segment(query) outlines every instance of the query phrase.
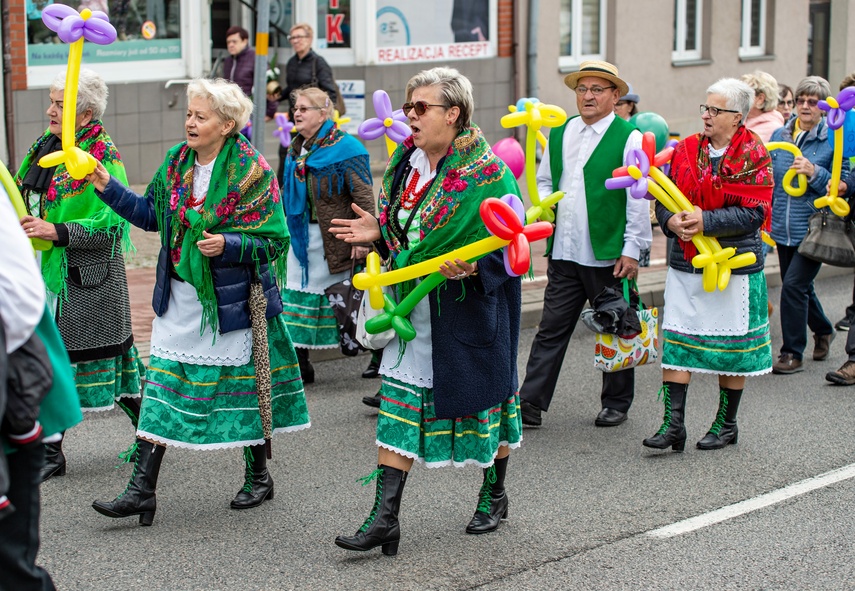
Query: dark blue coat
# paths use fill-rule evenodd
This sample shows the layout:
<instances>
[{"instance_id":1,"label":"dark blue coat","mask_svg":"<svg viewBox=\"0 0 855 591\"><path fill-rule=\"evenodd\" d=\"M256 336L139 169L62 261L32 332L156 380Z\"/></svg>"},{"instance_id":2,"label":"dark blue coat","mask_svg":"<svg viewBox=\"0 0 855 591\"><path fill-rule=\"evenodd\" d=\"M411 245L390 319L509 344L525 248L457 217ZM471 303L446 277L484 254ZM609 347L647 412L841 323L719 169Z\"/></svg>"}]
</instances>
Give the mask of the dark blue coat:
<instances>
[{"instance_id":1,"label":"dark blue coat","mask_svg":"<svg viewBox=\"0 0 855 591\"><path fill-rule=\"evenodd\" d=\"M226 240L223 254L209 259L217 304L219 333L226 333L234 330L251 328L248 299L255 266L252 254L254 249L259 259L259 273L267 301L266 318L272 318L282 312L281 296L267 258L267 239L231 232L222 234ZM160 231L162 245L158 257L155 286L152 301L154 312L161 317L167 310L170 292L170 273L172 265L167 245L171 243L171 212L167 209L159 220L154 205L154 197L152 189L144 196L140 196L111 177L103 193L96 192L102 200L124 218L145 231ZM242 235L244 240L253 242L256 249L241 247Z\"/></svg>"}]
</instances>

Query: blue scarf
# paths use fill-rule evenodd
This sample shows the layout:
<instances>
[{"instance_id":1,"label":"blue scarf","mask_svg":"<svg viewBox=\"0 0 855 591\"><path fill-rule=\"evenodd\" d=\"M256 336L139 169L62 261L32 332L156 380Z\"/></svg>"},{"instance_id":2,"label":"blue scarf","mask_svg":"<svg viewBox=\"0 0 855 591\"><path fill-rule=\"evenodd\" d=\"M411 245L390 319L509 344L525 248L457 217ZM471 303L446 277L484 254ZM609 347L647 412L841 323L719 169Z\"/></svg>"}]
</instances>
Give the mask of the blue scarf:
<instances>
[{"instance_id":1,"label":"blue scarf","mask_svg":"<svg viewBox=\"0 0 855 591\"><path fill-rule=\"evenodd\" d=\"M358 140L335 127L333 122L328 120L323 124L315 137L304 142L293 142L289 150L285 165L283 181L284 204L288 228L291 235L291 248L302 269L302 287L308 285L308 229L310 210L308 206L308 173L319 182L326 178L330 193L321 197L328 198L341 193L347 181L349 190L352 190L352 173L356 173L362 181L371 184L371 176L368 152ZM301 155L303 146L308 151Z\"/></svg>"}]
</instances>

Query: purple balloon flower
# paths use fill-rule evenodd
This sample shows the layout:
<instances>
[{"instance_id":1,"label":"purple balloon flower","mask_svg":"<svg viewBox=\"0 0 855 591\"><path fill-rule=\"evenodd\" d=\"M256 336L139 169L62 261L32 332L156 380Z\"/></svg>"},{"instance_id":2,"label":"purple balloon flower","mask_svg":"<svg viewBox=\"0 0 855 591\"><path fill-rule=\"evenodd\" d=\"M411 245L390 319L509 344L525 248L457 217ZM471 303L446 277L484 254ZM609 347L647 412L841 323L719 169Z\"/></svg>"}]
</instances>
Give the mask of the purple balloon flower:
<instances>
[{"instance_id":1,"label":"purple balloon flower","mask_svg":"<svg viewBox=\"0 0 855 591\"><path fill-rule=\"evenodd\" d=\"M373 95L373 101L376 117L365 120L358 128L358 136L364 140L374 140L386 135L394 142L398 144L411 135L411 130L406 123L407 119L402 110L393 111L390 98L384 90L376 90Z\"/></svg>"},{"instance_id":2,"label":"purple balloon flower","mask_svg":"<svg viewBox=\"0 0 855 591\"><path fill-rule=\"evenodd\" d=\"M637 180L628 174L610 178L605 181L606 188L610 190L623 189L629 188L630 194L633 198L638 199L645 198L652 201L654 197L648 193L648 176L650 167L650 163L647 156L643 150L635 148L628 152L624 162L626 167L635 166L641 171L642 176Z\"/></svg>"},{"instance_id":3,"label":"purple balloon flower","mask_svg":"<svg viewBox=\"0 0 855 591\"><path fill-rule=\"evenodd\" d=\"M827 112L827 123L829 127L834 130L839 129L845 123L846 112L855 107L855 87L847 87L840 91L836 98L838 107L832 107L827 100L819 100L818 107L822 110Z\"/></svg>"},{"instance_id":4,"label":"purple balloon flower","mask_svg":"<svg viewBox=\"0 0 855 591\"><path fill-rule=\"evenodd\" d=\"M521 200L518 196L511 194L507 194L499 199L511 207L511 208L518 217L523 225L525 225L526 219L524 206ZM503 248L503 262L507 274L512 277L518 277L519 275L512 270L509 259L508 246ZM507 225L507 221L503 220L502 221ZM496 215L501 219L501 215Z\"/></svg>"},{"instance_id":5,"label":"purple balloon flower","mask_svg":"<svg viewBox=\"0 0 855 591\"><path fill-rule=\"evenodd\" d=\"M42 12L42 19L46 27L56 32L62 41L70 44L76 42L82 37L86 40L101 45L108 45L115 41L117 34L116 30L109 22L109 17L104 12L85 9L82 14L68 6L60 4L52 4L44 8Z\"/></svg>"},{"instance_id":6,"label":"purple balloon flower","mask_svg":"<svg viewBox=\"0 0 855 591\"><path fill-rule=\"evenodd\" d=\"M294 127L293 123L289 121L287 114L283 113L276 113L274 117L277 127L273 132L274 136L279 137L281 146L285 148L289 147L291 143L291 131Z\"/></svg>"}]
</instances>

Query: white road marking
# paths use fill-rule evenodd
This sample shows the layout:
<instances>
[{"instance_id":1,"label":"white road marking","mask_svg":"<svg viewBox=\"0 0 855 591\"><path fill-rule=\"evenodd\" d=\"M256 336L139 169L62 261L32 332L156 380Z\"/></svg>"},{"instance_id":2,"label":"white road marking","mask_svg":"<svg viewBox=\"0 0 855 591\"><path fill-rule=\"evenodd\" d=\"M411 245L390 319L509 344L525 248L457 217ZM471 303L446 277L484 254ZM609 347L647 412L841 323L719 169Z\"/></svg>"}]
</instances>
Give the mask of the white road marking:
<instances>
[{"instance_id":1,"label":"white road marking","mask_svg":"<svg viewBox=\"0 0 855 591\"><path fill-rule=\"evenodd\" d=\"M764 494L703 514L646 532L642 535L655 538L666 538L673 537L700 529L789 499L835 483L855 477L855 463L821 474Z\"/></svg>"}]
</instances>

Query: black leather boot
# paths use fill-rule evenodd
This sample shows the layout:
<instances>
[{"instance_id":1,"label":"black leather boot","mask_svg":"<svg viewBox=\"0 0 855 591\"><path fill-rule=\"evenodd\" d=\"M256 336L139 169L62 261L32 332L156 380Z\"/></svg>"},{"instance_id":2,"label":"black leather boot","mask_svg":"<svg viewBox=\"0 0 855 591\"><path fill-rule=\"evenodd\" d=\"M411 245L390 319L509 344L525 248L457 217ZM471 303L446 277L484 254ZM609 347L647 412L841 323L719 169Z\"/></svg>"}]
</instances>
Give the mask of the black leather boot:
<instances>
[{"instance_id":1,"label":"black leather boot","mask_svg":"<svg viewBox=\"0 0 855 591\"><path fill-rule=\"evenodd\" d=\"M45 462L39 477L39 482L43 482L54 476L64 476L66 473L66 459L62 450L62 444L63 438L58 441L49 443L44 443L45 453ZM61 434L64 436L64 432Z\"/></svg>"},{"instance_id":2,"label":"black leather boot","mask_svg":"<svg viewBox=\"0 0 855 591\"><path fill-rule=\"evenodd\" d=\"M156 488L160 467L166 447L137 438L135 445L129 457L134 459L134 468L125 491L109 502L95 501L91 506L97 511L106 516L114 518L120 518L139 515L139 525L148 526L152 525L156 509Z\"/></svg>"},{"instance_id":3,"label":"black leather boot","mask_svg":"<svg viewBox=\"0 0 855 591\"><path fill-rule=\"evenodd\" d=\"M659 392L665 407L663 423L657 433L653 436L643 440L643 445L650 448L665 449L670 446L673 451L680 452L684 450L687 436L684 423L685 415L685 403L688 385L672 382L664 382Z\"/></svg>"},{"instance_id":4,"label":"black leather boot","mask_svg":"<svg viewBox=\"0 0 855 591\"><path fill-rule=\"evenodd\" d=\"M375 378L379 376L379 370L382 359L382 349L371 352L371 360L367 368L363 372L361 378Z\"/></svg>"},{"instance_id":5,"label":"black leather boot","mask_svg":"<svg viewBox=\"0 0 855 591\"><path fill-rule=\"evenodd\" d=\"M379 389L376 394L372 396L364 396L362 399L363 404L375 408L379 408L381 403L381 393Z\"/></svg>"},{"instance_id":6,"label":"black leather boot","mask_svg":"<svg viewBox=\"0 0 855 591\"><path fill-rule=\"evenodd\" d=\"M508 515L508 499L504 487L504 481L509 455L504 458L495 460L494 465L484 469L484 478L479 495L479 502L474 515L467 526L465 531L469 534L481 534L496 531L502 519L506 519Z\"/></svg>"},{"instance_id":7,"label":"black leather boot","mask_svg":"<svg viewBox=\"0 0 855 591\"><path fill-rule=\"evenodd\" d=\"M335 540L336 545L345 549L359 551L366 551L381 545L382 554L393 556L397 554L400 536L398 517L401 499L408 472L383 465L378 465L378 469L368 476L362 479L364 485L376 478L376 493L374 506L365 522L354 536L338 536Z\"/></svg>"},{"instance_id":8,"label":"black leather boot","mask_svg":"<svg viewBox=\"0 0 855 591\"><path fill-rule=\"evenodd\" d=\"M118 406L127 414L135 428L137 427L140 415L141 398L122 397L117 402Z\"/></svg>"},{"instance_id":9,"label":"black leather boot","mask_svg":"<svg viewBox=\"0 0 855 591\"><path fill-rule=\"evenodd\" d=\"M698 448L704 450L720 449L728 445L737 443L738 439L737 413L743 390L736 390L720 387L720 403L716 418L709 431L697 444Z\"/></svg>"},{"instance_id":10,"label":"black leather boot","mask_svg":"<svg viewBox=\"0 0 855 591\"><path fill-rule=\"evenodd\" d=\"M314 382L315 372L313 367L309 359L309 350L305 348L295 347L295 351L297 355L301 376L302 380L304 384L309 384Z\"/></svg>"},{"instance_id":11,"label":"black leather boot","mask_svg":"<svg viewBox=\"0 0 855 591\"><path fill-rule=\"evenodd\" d=\"M245 482L243 487L232 501L230 505L232 509L245 509L257 507L268 499L272 500L274 496L274 483L267 468L265 444L244 447L245 471Z\"/></svg>"}]
</instances>

